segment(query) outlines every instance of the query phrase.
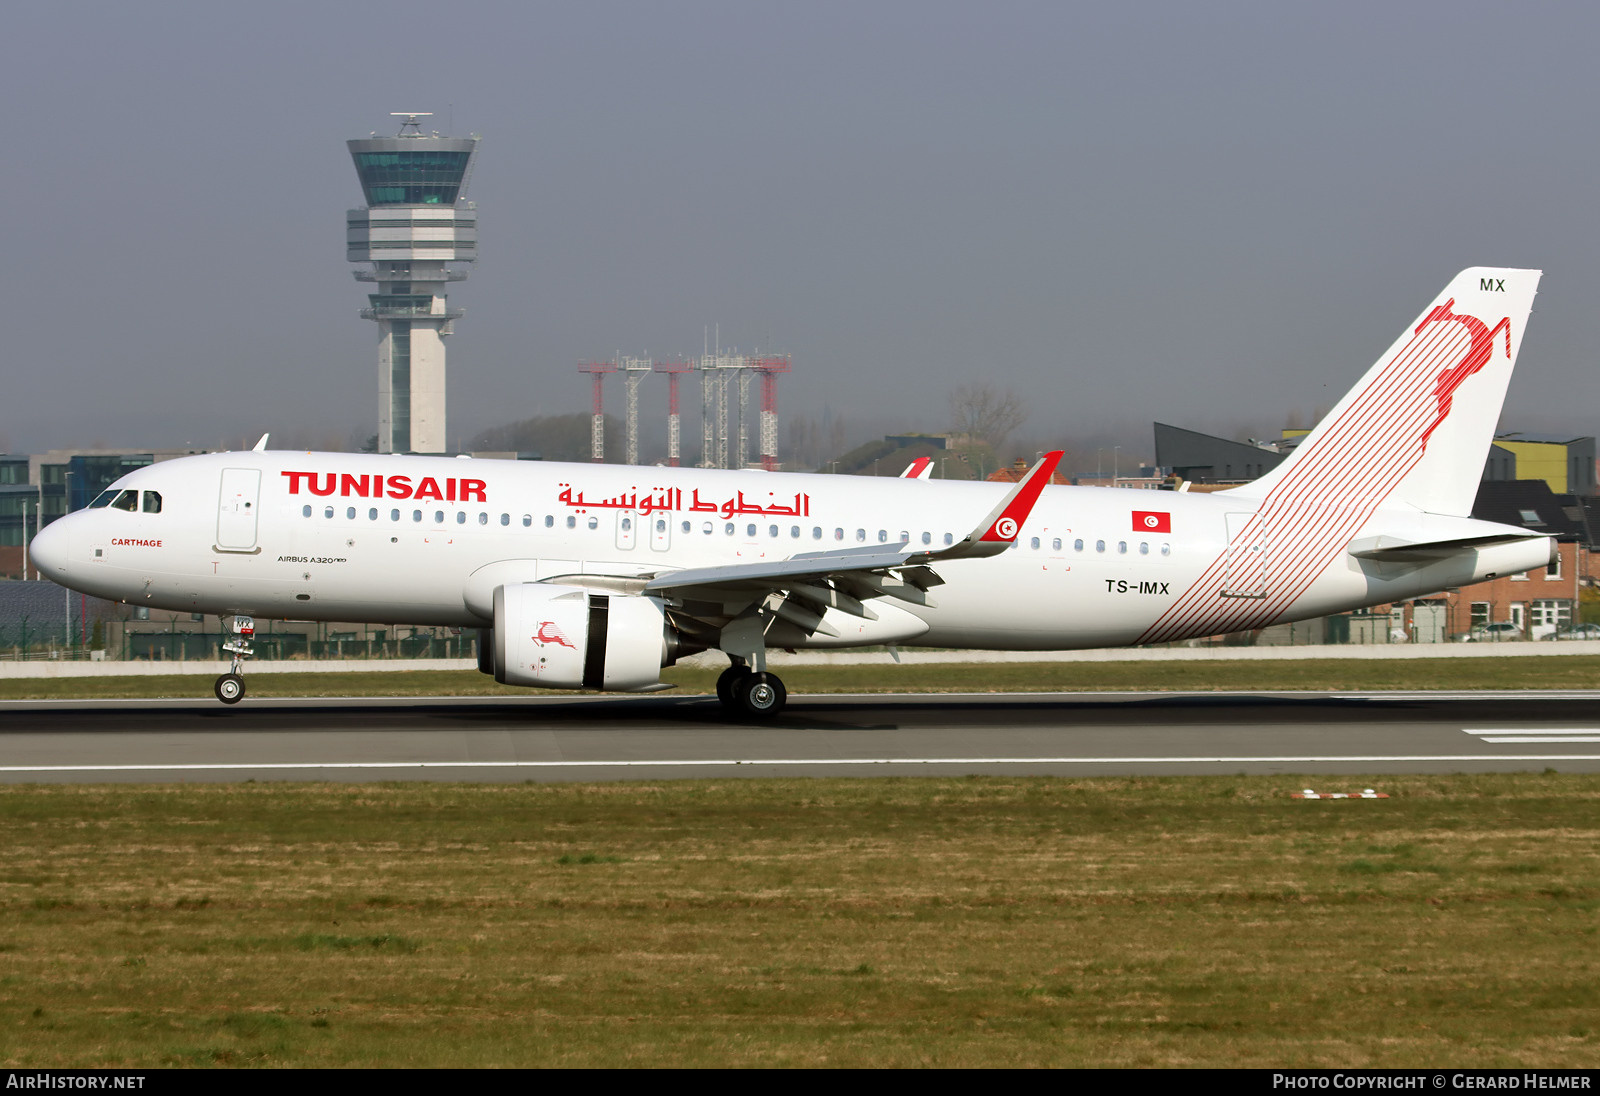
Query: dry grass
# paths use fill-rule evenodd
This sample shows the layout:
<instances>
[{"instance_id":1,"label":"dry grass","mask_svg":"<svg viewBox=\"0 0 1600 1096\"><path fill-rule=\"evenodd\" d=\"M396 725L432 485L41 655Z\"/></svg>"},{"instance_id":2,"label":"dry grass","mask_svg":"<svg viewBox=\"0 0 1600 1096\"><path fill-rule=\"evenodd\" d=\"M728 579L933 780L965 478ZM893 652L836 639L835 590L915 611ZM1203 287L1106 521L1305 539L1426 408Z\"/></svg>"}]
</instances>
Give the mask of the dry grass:
<instances>
[{"instance_id":1,"label":"dry grass","mask_svg":"<svg viewBox=\"0 0 1600 1096\"><path fill-rule=\"evenodd\" d=\"M1391 800L1305 802L1288 798L1303 778L771 780L584 785L0 786L0 1059L7 1066L636 1065L1599 1066L1600 782L1581 775L1382 778Z\"/></svg>"}]
</instances>

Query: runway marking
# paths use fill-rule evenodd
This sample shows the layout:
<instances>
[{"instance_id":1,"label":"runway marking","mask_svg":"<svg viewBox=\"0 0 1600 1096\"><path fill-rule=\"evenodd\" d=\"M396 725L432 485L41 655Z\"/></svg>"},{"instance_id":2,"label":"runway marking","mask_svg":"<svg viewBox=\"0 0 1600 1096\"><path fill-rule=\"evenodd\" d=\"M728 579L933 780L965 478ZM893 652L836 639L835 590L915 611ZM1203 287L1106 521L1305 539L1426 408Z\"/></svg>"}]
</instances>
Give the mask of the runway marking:
<instances>
[{"instance_id":1,"label":"runway marking","mask_svg":"<svg viewBox=\"0 0 1600 1096\"><path fill-rule=\"evenodd\" d=\"M1486 743L1539 743L1550 744L1573 743L1600 743L1600 728L1507 728L1477 729L1463 728L1464 733L1475 736Z\"/></svg>"},{"instance_id":2,"label":"runway marking","mask_svg":"<svg viewBox=\"0 0 1600 1096\"><path fill-rule=\"evenodd\" d=\"M174 764L0 766L0 773L36 773L294 770L486 769L507 768L542 769L690 767L786 767L944 765L1018 765L1339 763L1561 761L1600 761L1600 754L1451 754L1447 755L1380 755L1173 757L859 758L586 760L500 761L424 761Z\"/></svg>"}]
</instances>

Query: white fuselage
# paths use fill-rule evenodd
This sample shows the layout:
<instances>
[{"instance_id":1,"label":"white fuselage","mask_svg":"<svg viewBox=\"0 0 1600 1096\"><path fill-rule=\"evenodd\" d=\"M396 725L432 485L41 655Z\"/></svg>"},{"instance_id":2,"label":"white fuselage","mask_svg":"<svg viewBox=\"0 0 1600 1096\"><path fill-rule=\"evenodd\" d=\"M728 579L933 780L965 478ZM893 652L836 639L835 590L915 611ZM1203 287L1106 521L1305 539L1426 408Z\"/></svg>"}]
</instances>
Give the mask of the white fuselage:
<instances>
[{"instance_id":1,"label":"white fuselage","mask_svg":"<svg viewBox=\"0 0 1600 1096\"><path fill-rule=\"evenodd\" d=\"M41 532L34 552L47 577L94 596L172 610L278 618L488 627L485 602L468 596L474 573L495 564L496 581L532 582L572 574L624 576L787 559L801 553L900 543L937 548L961 539L1008 489L1001 484L711 470L252 450L187 457L134 471L115 487L160 493L160 512L103 507L72 513ZM931 606L906 606L928 629L904 643L929 646L1032 650L1119 646L1138 642L1206 574L1232 575L1218 596L1161 633L1163 639L1213 634L1239 622L1239 604L1264 606L1261 623L1302 619L1420 595L1546 564L1551 546L1544 537L1471 550L1425 564L1372 563L1345 552L1354 539L1388 534L1414 540L1505 531L1508 527L1405 510L1376 509L1356 534L1307 554L1316 573L1275 604L1274 533L1242 554L1236 531L1261 501L1238 496L1052 486L1045 489L1011 549L995 557L938 562ZM845 645L819 634L804 646Z\"/></svg>"}]
</instances>

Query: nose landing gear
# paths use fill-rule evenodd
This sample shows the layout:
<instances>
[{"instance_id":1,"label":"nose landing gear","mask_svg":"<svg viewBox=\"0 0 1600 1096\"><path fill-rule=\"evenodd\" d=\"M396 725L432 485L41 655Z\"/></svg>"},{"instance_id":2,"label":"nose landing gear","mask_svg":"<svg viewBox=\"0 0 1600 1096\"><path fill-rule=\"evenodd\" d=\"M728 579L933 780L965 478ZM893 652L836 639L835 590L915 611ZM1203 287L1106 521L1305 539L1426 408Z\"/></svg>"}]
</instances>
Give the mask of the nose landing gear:
<instances>
[{"instance_id":1,"label":"nose landing gear","mask_svg":"<svg viewBox=\"0 0 1600 1096\"><path fill-rule=\"evenodd\" d=\"M222 649L230 653L232 657L230 672L220 676L214 684L214 691L218 700L226 704L236 704L245 694L245 685L241 672L243 663L253 652L252 638L254 633L254 622L252 617L235 615L231 624L232 638L222 644Z\"/></svg>"}]
</instances>

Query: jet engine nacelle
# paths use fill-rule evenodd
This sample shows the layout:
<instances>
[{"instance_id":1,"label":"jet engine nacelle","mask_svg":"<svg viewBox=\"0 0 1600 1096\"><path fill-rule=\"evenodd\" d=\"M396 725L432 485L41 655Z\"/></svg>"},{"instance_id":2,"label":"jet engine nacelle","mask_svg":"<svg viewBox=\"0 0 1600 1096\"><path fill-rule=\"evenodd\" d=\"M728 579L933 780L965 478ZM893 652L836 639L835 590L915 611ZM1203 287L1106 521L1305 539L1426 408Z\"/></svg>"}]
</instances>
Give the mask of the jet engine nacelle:
<instances>
[{"instance_id":1,"label":"jet engine nacelle","mask_svg":"<svg viewBox=\"0 0 1600 1096\"><path fill-rule=\"evenodd\" d=\"M673 651L662 601L646 597L602 593L586 589L538 583L502 585L494 590L493 669L496 682L518 686L636 691L659 686L660 668L671 663Z\"/></svg>"}]
</instances>

